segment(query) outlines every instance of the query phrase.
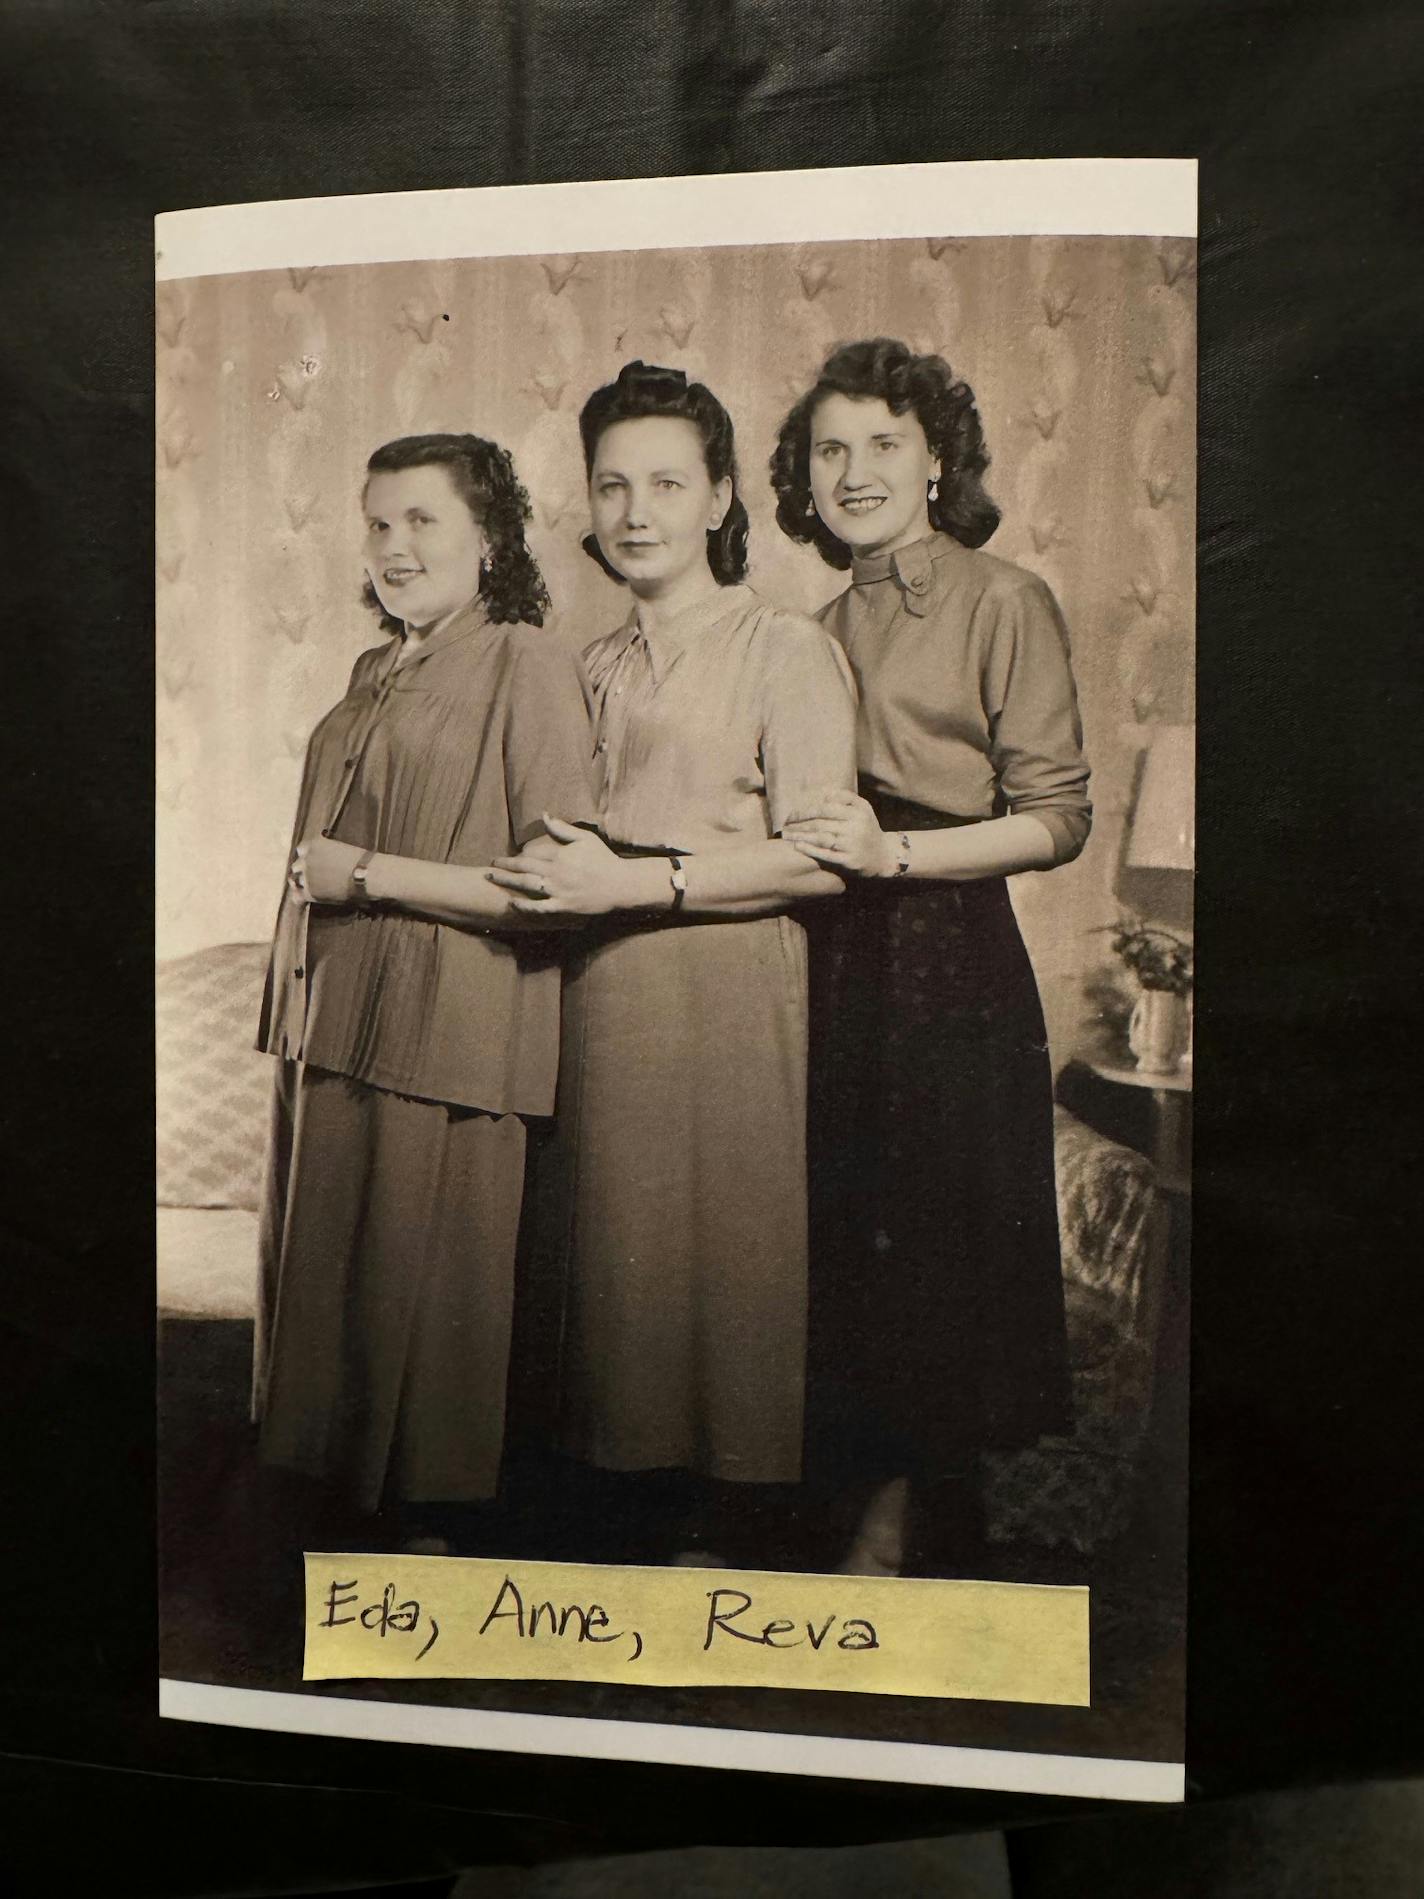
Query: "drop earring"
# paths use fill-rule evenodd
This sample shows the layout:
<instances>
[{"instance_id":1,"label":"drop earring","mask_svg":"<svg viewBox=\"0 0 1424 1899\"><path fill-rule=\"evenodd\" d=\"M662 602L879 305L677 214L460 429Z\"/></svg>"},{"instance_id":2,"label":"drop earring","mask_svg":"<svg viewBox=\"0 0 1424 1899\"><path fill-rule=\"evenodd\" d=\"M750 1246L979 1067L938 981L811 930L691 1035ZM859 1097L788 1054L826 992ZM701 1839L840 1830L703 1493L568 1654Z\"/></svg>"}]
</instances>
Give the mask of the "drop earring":
<instances>
[{"instance_id":1,"label":"drop earring","mask_svg":"<svg viewBox=\"0 0 1424 1899\"><path fill-rule=\"evenodd\" d=\"M930 479L927 499L930 504L934 504L939 499L939 484L937 476Z\"/></svg>"},{"instance_id":2,"label":"drop earring","mask_svg":"<svg viewBox=\"0 0 1424 1899\"><path fill-rule=\"evenodd\" d=\"M804 513L805 517L809 519L814 517L816 512L815 504L813 499L808 499Z\"/></svg>"}]
</instances>

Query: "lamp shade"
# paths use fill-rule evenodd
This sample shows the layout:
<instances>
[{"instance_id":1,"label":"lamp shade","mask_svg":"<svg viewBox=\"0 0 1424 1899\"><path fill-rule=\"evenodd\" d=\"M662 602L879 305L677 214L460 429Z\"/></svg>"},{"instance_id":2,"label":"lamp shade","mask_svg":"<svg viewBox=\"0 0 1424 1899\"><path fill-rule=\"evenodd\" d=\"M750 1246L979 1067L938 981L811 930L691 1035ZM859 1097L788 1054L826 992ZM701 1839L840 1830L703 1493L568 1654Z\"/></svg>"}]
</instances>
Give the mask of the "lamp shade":
<instances>
[{"instance_id":1,"label":"lamp shade","mask_svg":"<svg viewBox=\"0 0 1424 1899\"><path fill-rule=\"evenodd\" d=\"M1192 725L1158 725L1152 729L1143 758L1135 806L1130 823L1125 863L1139 869L1193 870L1195 857L1195 733Z\"/></svg>"}]
</instances>

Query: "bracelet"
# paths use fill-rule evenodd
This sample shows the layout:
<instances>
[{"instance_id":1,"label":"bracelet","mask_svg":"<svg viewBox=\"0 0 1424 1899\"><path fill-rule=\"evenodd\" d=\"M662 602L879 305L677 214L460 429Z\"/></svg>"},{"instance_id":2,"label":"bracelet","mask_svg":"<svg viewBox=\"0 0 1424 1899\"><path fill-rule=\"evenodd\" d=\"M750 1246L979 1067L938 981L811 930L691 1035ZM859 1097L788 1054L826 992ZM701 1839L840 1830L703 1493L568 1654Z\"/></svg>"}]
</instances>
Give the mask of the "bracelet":
<instances>
[{"instance_id":1,"label":"bracelet","mask_svg":"<svg viewBox=\"0 0 1424 1899\"><path fill-rule=\"evenodd\" d=\"M670 854L669 860L671 868L670 877L673 895L668 915L674 915L682 908L687 892L687 881L682 859L674 854Z\"/></svg>"},{"instance_id":2,"label":"bracelet","mask_svg":"<svg viewBox=\"0 0 1424 1899\"><path fill-rule=\"evenodd\" d=\"M901 831L898 835L898 843L896 867L893 876L900 877L905 875L909 872L911 857L911 846L910 833Z\"/></svg>"},{"instance_id":3,"label":"bracelet","mask_svg":"<svg viewBox=\"0 0 1424 1899\"><path fill-rule=\"evenodd\" d=\"M375 849L367 849L358 859L351 872L351 881L356 886L358 903L369 900L366 885L366 874L369 866L376 853Z\"/></svg>"}]
</instances>

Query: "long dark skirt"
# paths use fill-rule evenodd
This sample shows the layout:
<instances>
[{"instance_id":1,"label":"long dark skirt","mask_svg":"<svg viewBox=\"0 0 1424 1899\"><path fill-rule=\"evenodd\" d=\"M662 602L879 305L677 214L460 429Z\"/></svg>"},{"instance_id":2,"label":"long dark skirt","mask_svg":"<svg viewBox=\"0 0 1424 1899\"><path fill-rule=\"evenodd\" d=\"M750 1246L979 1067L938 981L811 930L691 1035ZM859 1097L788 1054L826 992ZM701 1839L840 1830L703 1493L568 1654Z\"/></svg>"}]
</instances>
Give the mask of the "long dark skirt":
<instances>
[{"instance_id":1,"label":"long dark skirt","mask_svg":"<svg viewBox=\"0 0 1424 1899\"><path fill-rule=\"evenodd\" d=\"M1039 995L1003 878L956 884L907 879L858 882L811 919L810 1197L811 1219L810 1459L826 1478L911 1472L927 1477L968 1471L979 1451L1020 1447L1072 1426L1054 1176L1051 1073ZM896 830L943 828L956 820L900 801L880 800L881 823Z\"/></svg>"},{"instance_id":2,"label":"long dark skirt","mask_svg":"<svg viewBox=\"0 0 1424 1899\"><path fill-rule=\"evenodd\" d=\"M342 1076L285 1060L279 1063L260 1237L260 1280L253 1405L264 1460L336 1483L367 1511L385 1501L468 1502L493 1496L500 1471L526 1136L523 1120L401 1097Z\"/></svg>"}]
</instances>

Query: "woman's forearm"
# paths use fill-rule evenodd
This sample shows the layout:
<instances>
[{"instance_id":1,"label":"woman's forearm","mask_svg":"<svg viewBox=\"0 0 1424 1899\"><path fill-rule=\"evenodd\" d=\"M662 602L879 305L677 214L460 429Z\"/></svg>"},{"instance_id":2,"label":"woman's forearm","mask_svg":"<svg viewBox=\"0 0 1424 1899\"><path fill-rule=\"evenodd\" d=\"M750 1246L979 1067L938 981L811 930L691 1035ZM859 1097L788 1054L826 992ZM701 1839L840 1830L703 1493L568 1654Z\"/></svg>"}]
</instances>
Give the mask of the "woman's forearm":
<instances>
[{"instance_id":1,"label":"woman's forearm","mask_svg":"<svg viewBox=\"0 0 1424 1899\"><path fill-rule=\"evenodd\" d=\"M391 904L405 912L465 929L522 933L575 926L579 920L564 916L539 918L519 913L510 905L510 893L491 882L486 868L461 866L379 853L372 857L366 871L366 890L370 901Z\"/></svg>"},{"instance_id":2,"label":"woman's forearm","mask_svg":"<svg viewBox=\"0 0 1424 1899\"><path fill-rule=\"evenodd\" d=\"M805 900L837 895L844 889L843 878L819 866L778 838L764 843L691 854L682 859L687 891L679 913L688 917L751 917L779 913ZM669 862L664 856L622 860L617 909L671 909L673 895Z\"/></svg>"},{"instance_id":3,"label":"woman's forearm","mask_svg":"<svg viewBox=\"0 0 1424 1899\"><path fill-rule=\"evenodd\" d=\"M1026 813L953 828L909 832L908 876L949 881L970 881L1050 868L1056 861L1055 841L1047 827ZM887 833L893 844L898 842L899 833Z\"/></svg>"}]
</instances>

